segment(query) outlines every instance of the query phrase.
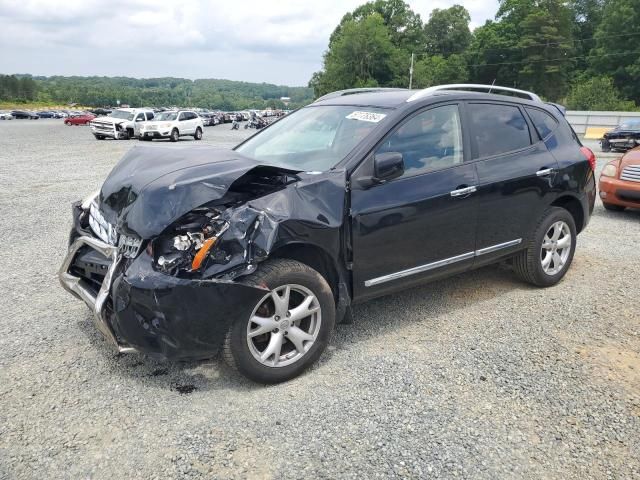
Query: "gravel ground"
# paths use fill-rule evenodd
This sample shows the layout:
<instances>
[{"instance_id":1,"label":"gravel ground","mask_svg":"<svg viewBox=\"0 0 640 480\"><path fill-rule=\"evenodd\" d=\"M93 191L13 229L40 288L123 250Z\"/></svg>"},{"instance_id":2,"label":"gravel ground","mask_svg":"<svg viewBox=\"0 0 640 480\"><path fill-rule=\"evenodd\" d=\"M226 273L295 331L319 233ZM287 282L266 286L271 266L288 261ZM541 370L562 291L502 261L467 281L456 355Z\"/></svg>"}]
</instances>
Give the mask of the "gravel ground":
<instances>
[{"instance_id":1,"label":"gravel ground","mask_svg":"<svg viewBox=\"0 0 640 480\"><path fill-rule=\"evenodd\" d=\"M562 284L542 291L520 283L510 272L490 267L370 302L355 309L355 323L338 326L331 346L318 365L300 378L279 386L258 386L238 377L216 360L203 363L170 364L154 362L137 355L117 356L93 328L88 308L61 289L55 275L65 252L71 202L97 188L110 169L134 141L95 141L86 127L64 127L60 121L24 121L0 122L0 228L3 246L0 259L0 478L74 479L79 478L393 478L400 477L523 478L640 478L640 248L640 211L606 212L598 201L591 224L581 236L573 265ZM204 142L231 146L248 132L231 132L228 125L206 128Z\"/></svg>"}]
</instances>

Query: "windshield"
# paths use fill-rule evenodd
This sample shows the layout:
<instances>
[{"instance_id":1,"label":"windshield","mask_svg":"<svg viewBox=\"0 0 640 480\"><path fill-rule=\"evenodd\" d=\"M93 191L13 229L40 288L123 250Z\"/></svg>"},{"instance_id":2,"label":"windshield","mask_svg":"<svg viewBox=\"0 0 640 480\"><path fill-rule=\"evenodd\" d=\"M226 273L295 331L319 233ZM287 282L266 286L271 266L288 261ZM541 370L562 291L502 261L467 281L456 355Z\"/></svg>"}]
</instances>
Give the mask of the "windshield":
<instances>
[{"instance_id":1,"label":"windshield","mask_svg":"<svg viewBox=\"0 0 640 480\"><path fill-rule=\"evenodd\" d=\"M110 116L113 118L131 120L133 120L133 113L127 111L121 110L116 110L112 112Z\"/></svg>"},{"instance_id":2,"label":"windshield","mask_svg":"<svg viewBox=\"0 0 640 480\"><path fill-rule=\"evenodd\" d=\"M160 113L155 116L154 120L161 121L172 121L176 120L178 113L176 112L162 112L164 113Z\"/></svg>"},{"instance_id":3,"label":"windshield","mask_svg":"<svg viewBox=\"0 0 640 480\"><path fill-rule=\"evenodd\" d=\"M338 163L386 117L389 111L384 109L358 106L313 106L302 109L283 118L263 132L248 140L235 150L264 163L283 165L296 170L313 171L326 171Z\"/></svg>"},{"instance_id":4,"label":"windshield","mask_svg":"<svg viewBox=\"0 0 640 480\"><path fill-rule=\"evenodd\" d=\"M622 124L618 127L618 129L623 130L640 130L640 121L635 120L637 121L631 120L633 121L628 121Z\"/></svg>"}]
</instances>

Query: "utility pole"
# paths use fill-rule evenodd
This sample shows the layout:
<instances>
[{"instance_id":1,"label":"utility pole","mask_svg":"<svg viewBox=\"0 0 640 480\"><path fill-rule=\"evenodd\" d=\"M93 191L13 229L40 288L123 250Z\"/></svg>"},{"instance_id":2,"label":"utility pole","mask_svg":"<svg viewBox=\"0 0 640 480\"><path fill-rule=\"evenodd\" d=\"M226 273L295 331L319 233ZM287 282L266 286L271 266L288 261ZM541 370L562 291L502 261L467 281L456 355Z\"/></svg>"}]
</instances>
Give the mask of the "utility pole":
<instances>
[{"instance_id":1,"label":"utility pole","mask_svg":"<svg viewBox=\"0 0 640 480\"><path fill-rule=\"evenodd\" d=\"M409 73L410 74L409 83L409 88L411 91L412 87L412 81L414 65L414 53L412 53L411 56L411 61Z\"/></svg>"}]
</instances>

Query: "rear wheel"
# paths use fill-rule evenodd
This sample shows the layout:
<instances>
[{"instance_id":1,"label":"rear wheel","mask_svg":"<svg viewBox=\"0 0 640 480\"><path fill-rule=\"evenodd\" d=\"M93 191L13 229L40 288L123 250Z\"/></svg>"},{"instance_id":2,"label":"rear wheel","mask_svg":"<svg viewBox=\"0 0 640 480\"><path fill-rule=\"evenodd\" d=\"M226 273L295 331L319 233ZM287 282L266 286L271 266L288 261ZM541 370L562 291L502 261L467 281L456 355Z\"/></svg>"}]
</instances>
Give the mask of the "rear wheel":
<instances>
[{"instance_id":1,"label":"rear wheel","mask_svg":"<svg viewBox=\"0 0 640 480\"><path fill-rule=\"evenodd\" d=\"M195 140L201 140L202 138L202 129L199 127L198 127L195 132L194 137Z\"/></svg>"},{"instance_id":2,"label":"rear wheel","mask_svg":"<svg viewBox=\"0 0 640 480\"><path fill-rule=\"evenodd\" d=\"M606 210L620 212L624 210L625 210L626 207L618 205L607 203L603 202L603 205Z\"/></svg>"},{"instance_id":3,"label":"rear wheel","mask_svg":"<svg viewBox=\"0 0 640 480\"><path fill-rule=\"evenodd\" d=\"M104 140L105 137L101 135L94 135L94 137L98 140Z\"/></svg>"},{"instance_id":4,"label":"rear wheel","mask_svg":"<svg viewBox=\"0 0 640 480\"><path fill-rule=\"evenodd\" d=\"M543 216L539 222L528 244L527 249L514 258L513 266L516 272L524 281L540 287L548 287L556 284L564 277L572 261L575 250L577 237L575 222L572 216L567 210L557 207L552 207Z\"/></svg>"},{"instance_id":5,"label":"rear wheel","mask_svg":"<svg viewBox=\"0 0 640 480\"><path fill-rule=\"evenodd\" d=\"M179 139L179 132L175 127L171 132L170 137L170 141L173 142L177 142Z\"/></svg>"},{"instance_id":6,"label":"rear wheel","mask_svg":"<svg viewBox=\"0 0 640 480\"><path fill-rule=\"evenodd\" d=\"M268 290L255 306L249 318L236 321L230 328L225 338L223 353L226 363L254 381L265 383L276 383L288 380L300 374L318 359L328 344L335 321L335 305L332 291L324 278L316 271L304 264L293 260L277 259L262 263L257 271L245 280L254 285L266 286Z\"/></svg>"}]
</instances>

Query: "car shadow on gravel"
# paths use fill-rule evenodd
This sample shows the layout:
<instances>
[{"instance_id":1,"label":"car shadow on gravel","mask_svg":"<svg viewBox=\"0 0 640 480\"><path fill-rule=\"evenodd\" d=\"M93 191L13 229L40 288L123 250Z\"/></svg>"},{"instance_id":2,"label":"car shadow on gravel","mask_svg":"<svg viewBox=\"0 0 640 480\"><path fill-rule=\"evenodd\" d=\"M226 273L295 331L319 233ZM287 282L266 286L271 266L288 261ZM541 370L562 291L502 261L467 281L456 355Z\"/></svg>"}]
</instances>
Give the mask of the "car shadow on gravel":
<instances>
[{"instance_id":1,"label":"car shadow on gravel","mask_svg":"<svg viewBox=\"0 0 640 480\"><path fill-rule=\"evenodd\" d=\"M496 265L486 267L417 286L398 293L378 298L353 307L353 324L340 325L332 342L336 349L348 348L351 344L365 341L373 337L383 336L387 333L395 331L416 322L427 321L437 324L441 317L455 317L458 310L477 306L496 297L502 296L514 290L533 291L538 289L524 283L508 268Z\"/></svg>"},{"instance_id":2,"label":"car shadow on gravel","mask_svg":"<svg viewBox=\"0 0 640 480\"><path fill-rule=\"evenodd\" d=\"M353 344L384 335L415 322L425 321L438 322L440 317L455 316L457 310L476 305L514 290L538 290L523 283L509 270L498 266L491 266L434 282L425 284L355 306L353 310L353 323L337 325L331 344L318 363L310 368L308 375L330 363L332 357ZM264 387L248 380L226 366L218 356L209 360L172 362L160 361L138 354L119 354L97 331L90 316L88 315L77 326L88 338L93 348L99 353L110 372L114 375L141 382L153 388L171 391L184 395L211 390L226 390L248 391Z\"/></svg>"}]
</instances>

